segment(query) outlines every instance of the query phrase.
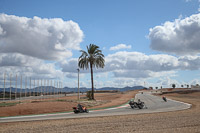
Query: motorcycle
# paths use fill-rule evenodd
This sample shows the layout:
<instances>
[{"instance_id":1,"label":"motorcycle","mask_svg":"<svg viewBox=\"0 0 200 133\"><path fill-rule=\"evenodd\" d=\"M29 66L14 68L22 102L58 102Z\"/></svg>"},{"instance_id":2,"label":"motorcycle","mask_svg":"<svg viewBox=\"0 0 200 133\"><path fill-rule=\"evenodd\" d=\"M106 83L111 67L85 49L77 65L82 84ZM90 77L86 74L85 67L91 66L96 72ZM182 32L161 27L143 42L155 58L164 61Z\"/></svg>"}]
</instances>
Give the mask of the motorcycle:
<instances>
[{"instance_id":1,"label":"motorcycle","mask_svg":"<svg viewBox=\"0 0 200 133\"><path fill-rule=\"evenodd\" d=\"M146 108L147 110L147 108L144 102L141 102L139 98L138 101L139 102L130 101L129 104L132 109L138 108L141 109Z\"/></svg>"},{"instance_id":2,"label":"motorcycle","mask_svg":"<svg viewBox=\"0 0 200 133\"><path fill-rule=\"evenodd\" d=\"M167 101L167 100L165 96L163 96L162 98L166 103Z\"/></svg>"},{"instance_id":3,"label":"motorcycle","mask_svg":"<svg viewBox=\"0 0 200 133\"><path fill-rule=\"evenodd\" d=\"M75 114L80 113L89 113L89 110L85 107L79 104L78 103L77 107L73 107L73 111Z\"/></svg>"}]
</instances>

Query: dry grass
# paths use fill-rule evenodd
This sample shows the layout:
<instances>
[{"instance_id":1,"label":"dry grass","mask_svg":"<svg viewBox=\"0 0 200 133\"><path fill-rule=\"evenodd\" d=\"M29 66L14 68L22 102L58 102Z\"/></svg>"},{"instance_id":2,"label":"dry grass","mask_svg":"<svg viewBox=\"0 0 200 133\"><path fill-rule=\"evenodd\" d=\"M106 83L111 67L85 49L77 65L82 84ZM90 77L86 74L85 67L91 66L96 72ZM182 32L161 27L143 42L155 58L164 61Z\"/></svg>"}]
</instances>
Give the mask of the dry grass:
<instances>
[{"instance_id":1,"label":"dry grass","mask_svg":"<svg viewBox=\"0 0 200 133\"><path fill-rule=\"evenodd\" d=\"M63 112L72 111L72 107L77 106L78 101L77 100L77 96L66 96L68 97L64 97L57 99L48 99L40 101L32 100L20 101L23 102L14 106L4 107L0 107L0 117L5 116L27 115L35 114L54 113L59 112ZM124 93L126 94L120 93L99 93L95 94L96 101L89 101L85 99L85 95L81 96L81 101L79 102L90 109L93 108L100 108L105 107L114 106L126 103L129 100L138 92L136 91L133 91L129 92Z\"/></svg>"}]
</instances>

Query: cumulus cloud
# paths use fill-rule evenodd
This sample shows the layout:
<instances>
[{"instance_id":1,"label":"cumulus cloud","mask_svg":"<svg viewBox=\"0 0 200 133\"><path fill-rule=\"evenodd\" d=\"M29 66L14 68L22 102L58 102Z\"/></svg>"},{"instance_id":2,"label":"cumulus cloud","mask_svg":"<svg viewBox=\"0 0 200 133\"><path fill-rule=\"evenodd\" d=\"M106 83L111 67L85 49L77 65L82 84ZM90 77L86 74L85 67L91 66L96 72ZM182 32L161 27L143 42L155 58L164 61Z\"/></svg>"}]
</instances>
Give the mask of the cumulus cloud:
<instances>
[{"instance_id":1,"label":"cumulus cloud","mask_svg":"<svg viewBox=\"0 0 200 133\"><path fill-rule=\"evenodd\" d=\"M139 52L133 52L121 51L113 54L108 54L110 55L105 56L105 68L101 69L94 69L95 75L95 79L99 79L94 83L99 87L110 86L115 87L119 87L139 85L143 85L144 81L150 79L155 78L161 78L157 83L149 83L148 86L154 86L161 87L159 86L168 87L173 83L175 83L180 86L182 83L170 78L177 76L177 71L182 70L200 70L200 56L181 56L179 57L170 55L162 54L157 54L147 55L143 53ZM61 68L64 73L68 73L67 76L69 78L77 78L77 70L78 58L73 58L60 63ZM90 70L80 70L81 74L86 76L90 76ZM105 79L105 82L100 80ZM138 81L143 81L139 83Z\"/></svg>"},{"instance_id":2,"label":"cumulus cloud","mask_svg":"<svg viewBox=\"0 0 200 133\"><path fill-rule=\"evenodd\" d=\"M82 42L83 37L83 33L78 24L72 21L65 21L59 18L48 19L46 18L43 19L39 17L28 18L26 17L20 17L13 15L0 14L0 53L19 53L41 59L50 60L57 60L72 56L71 50L80 50L80 42Z\"/></svg>"},{"instance_id":3,"label":"cumulus cloud","mask_svg":"<svg viewBox=\"0 0 200 133\"><path fill-rule=\"evenodd\" d=\"M118 45L111 47L110 50L114 50L127 49L131 49L131 45L122 44L118 44Z\"/></svg>"},{"instance_id":4,"label":"cumulus cloud","mask_svg":"<svg viewBox=\"0 0 200 133\"><path fill-rule=\"evenodd\" d=\"M56 67L54 63L47 63L44 61L43 60L28 56L16 53L9 54L5 53L1 54L0 55L0 75L3 75L4 73L11 74L16 75L14 74L35 78L49 79L62 78L65 76L63 72L60 70L56 69Z\"/></svg>"},{"instance_id":5,"label":"cumulus cloud","mask_svg":"<svg viewBox=\"0 0 200 133\"><path fill-rule=\"evenodd\" d=\"M110 54L105 57L105 68L101 69L95 69L94 71L98 73L113 72L113 76L115 77L138 78L143 78L158 77L166 75L172 75L178 70L196 70L200 69L200 56L184 56L178 57L170 55L160 54L151 55L147 55L143 53L137 52L131 52L121 51L113 54ZM74 58L61 63L60 64L63 72L68 72L77 73L77 69L78 59ZM88 70L81 70L81 73L90 73L90 71Z\"/></svg>"},{"instance_id":6,"label":"cumulus cloud","mask_svg":"<svg viewBox=\"0 0 200 133\"><path fill-rule=\"evenodd\" d=\"M122 69L131 70L139 70L141 71L148 70L156 72L163 71L168 71L178 69L178 66L179 68L181 64L180 63L178 60L178 58L170 55L159 54L155 55L147 55L143 53L137 52L128 52L124 51L122 52L118 52L114 54L108 55L106 58L106 62L105 69L110 70L118 70Z\"/></svg>"},{"instance_id":7,"label":"cumulus cloud","mask_svg":"<svg viewBox=\"0 0 200 133\"><path fill-rule=\"evenodd\" d=\"M76 58L71 58L71 59L60 62L59 65L62 69L63 72L66 72L77 73L78 65L78 59Z\"/></svg>"},{"instance_id":8,"label":"cumulus cloud","mask_svg":"<svg viewBox=\"0 0 200 133\"><path fill-rule=\"evenodd\" d=\"M33 57L23 56L25 55L14 53L7 54L3 53L3 55L1 52L0 57L0 67L11 66L28 66L28 65L30 66L34 64L35 60Z\"/></svg>"},{"instance_id":9,"label":"cumulus cloud","mask_svg":"<svg viewBox=\"0 0 200 133\"><path fill-rule=\"evenodd\" d=\"M199 14L195 14L190 16L183 19L179 18L172 22L166 21L163 25L157 26L153 28L150 29L149 38L151 41L150 47L154 50L163 51L161 52L171 53L179 55L195 55L199 54L200 50L200 44L199 46L200 38L200 12Z\"/></svg>"},{"instance_id":10,"label":"cumulus cloud","mask_svg":"<svg viewBox=\"0 0 200 133\"><path fill-rule=\"evenodd\" d=\"M132 70L118 70L114 71L114 76L116 77L131 78L146 78L150 77L150 72L148 71Z\"/></svg>"},{"instance_id":11,"label":"cumulus cloud","mask_svg":"<svg viewBox=\"0 0 200 133\"><path fill-rule=\"evenodd\" d=\"M199 70L200 68L200 56L184 56L178 57L170 55L159 54L151 55L147 55L143 53L137 52L129 52L123 51L125 52L119 52L106 56L106 63L105 67L102 71L114 72L114 76L117 77L138 78L143 78L158 77L166 75L171 76L175 74L175 71L182 70Z\"/></svg>"},{"instance_id":12,"label":"cumulus cloud","mask_svg":"<svg viewBox=\"0 0 200 133\"><path fill-rule=\"evenodd\" d=\"M199 70L200 68L200 56L182 56L180 57L179 58L179 62L183 63L182 64L182 67L180 67L184 70Z\"/></svg>"}]
</instances>

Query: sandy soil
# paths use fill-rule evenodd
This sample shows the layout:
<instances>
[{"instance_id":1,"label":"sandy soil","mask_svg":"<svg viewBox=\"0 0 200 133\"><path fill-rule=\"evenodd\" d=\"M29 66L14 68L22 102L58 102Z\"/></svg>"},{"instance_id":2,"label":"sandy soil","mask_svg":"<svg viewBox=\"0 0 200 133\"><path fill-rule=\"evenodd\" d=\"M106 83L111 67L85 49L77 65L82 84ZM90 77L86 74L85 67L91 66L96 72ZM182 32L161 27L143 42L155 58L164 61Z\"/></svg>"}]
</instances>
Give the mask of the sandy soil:
<instances>
[{"instance_id":1,"label":"sandy soil","mask_svg":"<svg viewBox=\"0 0 200 133\"><path fill-rule=\"evenodd\" d=\"M22 103L14 106L6 107L0 107L0 117L7 116L25 115L38 114L50 113L61 112L72 111L72 107L77 106L77 96L66 96L68 97L64 97L57 99L47 99L42 101L40 100L30 100L22 101ZM94 108L98 108L114 106L123 104L130 100L132 98L133 98L137 91L130 91L132 92L120 93L99 93L95 94L95 101L89 101L84 98L86 98L85 95L81 96L81 100L80 103L85 106L89 108L89 109Z\"/></svg>"},{"instance_id":2,"label":"sandy soil","mask_svg":"<svg viewBox=\"0 0 200 133\"><path fill-rule=\"evenodd\" d=\"M91 133L121 133L140 132L145 133L143 132L152 133L161 133L159 132L166 133L200 133L200 92L194 92L196 93L184 94L169 94L165 96L181 101L187 102L193 105L191 109L184 110L180 111L160 113L146 114L132 115L118 116L102 117L90 118L72 119L60 120L40 121L28 122L8 123L0 124L0 132L11 133L11 132L22 133L28 132L47 133L70 133L74 132Z\"/></svg>"}]
</instances>

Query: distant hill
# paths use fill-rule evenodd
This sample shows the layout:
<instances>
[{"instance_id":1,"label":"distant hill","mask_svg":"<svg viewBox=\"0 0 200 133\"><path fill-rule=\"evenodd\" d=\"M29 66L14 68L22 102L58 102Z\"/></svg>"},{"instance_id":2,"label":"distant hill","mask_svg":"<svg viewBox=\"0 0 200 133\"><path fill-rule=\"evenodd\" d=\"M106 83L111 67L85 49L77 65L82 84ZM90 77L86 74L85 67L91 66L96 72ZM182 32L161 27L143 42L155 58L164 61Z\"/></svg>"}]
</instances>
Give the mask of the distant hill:
<instances>
[{"instance_id":1,"label":"distant hill","mask_svg":"<svg viewBox=\"0 0 200 133\"><path fill-rule=\"evenodd\" d=\"M46 92L52 92L54 91L54 87L56 92L57 92L56 88L55 87L47 86L41 86L39 87L38 87L30 89L27 88L26 90L24 89L17 88L16 92L17 91L19 94L20 90L23 94L25 91L30 92L41 92L41 89L45 91ZM128 87L129 86L122 88L109 87L105 87L97 89L94 90L100 90L104 91L111 90L115 90L123 92L125 91L134 90L142 89L145 87L141 86L138 86ZM77 92L77 90L79 89L75 88L64 87L62 90L62 92ZM85 92L91 90L91 88L80 88L80 92ZM7 92L10 92L10 88L5 88L6 93ZM15 88L11 87L11 91L14 92L15 92ZM3 92L4 90L4 88L0 88L0 92Z\"/></svg>"},{"instance_id":2,"label":"distant hill","mask_svg":"<svg viewBox=\"0 0 200 133\"><path fill-rule=\"evenodd\" d=\"M105 87L98 89L95 90L117 90L123 92L125 91L136 90L145 88L142 86L136 86L132 87L126 86L128 87L121 88L109 87Z\"/></svg>"}]
</instances>

